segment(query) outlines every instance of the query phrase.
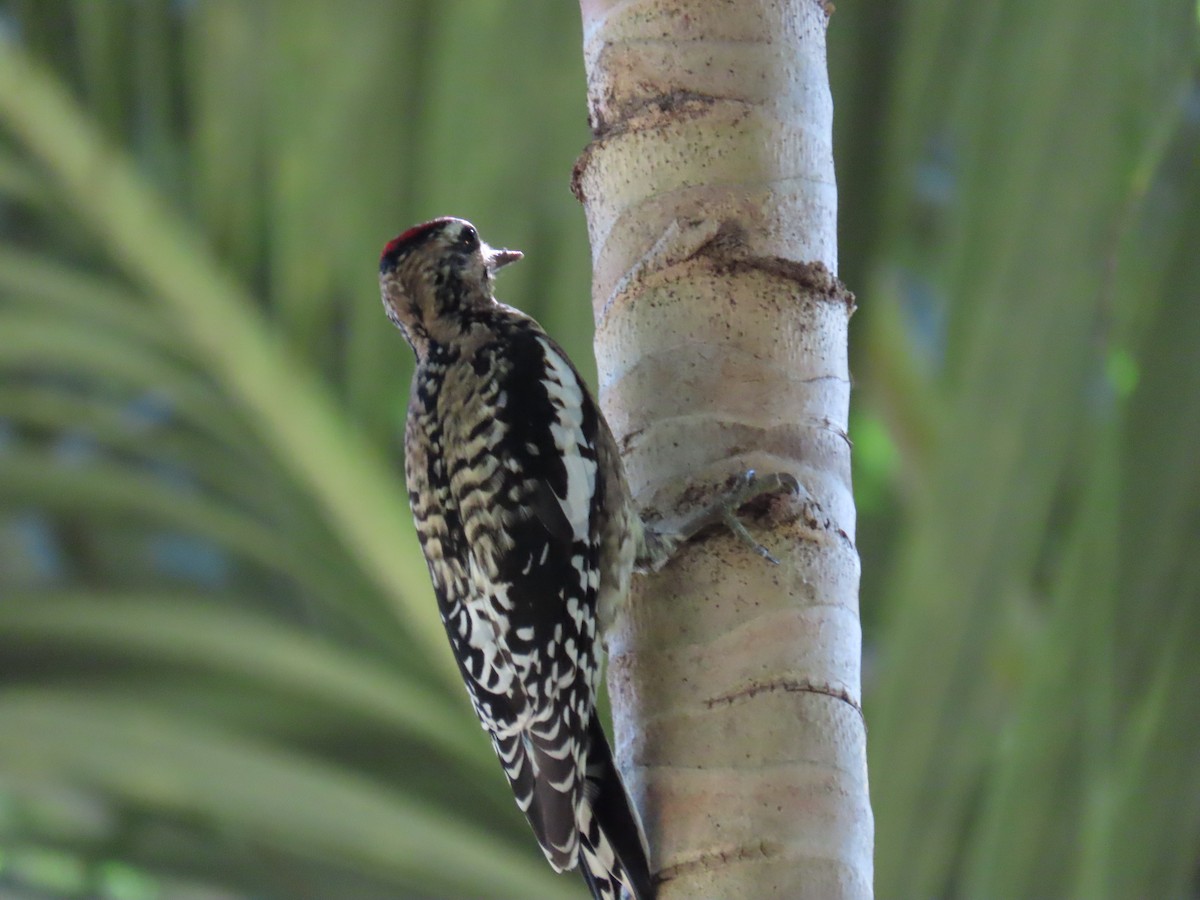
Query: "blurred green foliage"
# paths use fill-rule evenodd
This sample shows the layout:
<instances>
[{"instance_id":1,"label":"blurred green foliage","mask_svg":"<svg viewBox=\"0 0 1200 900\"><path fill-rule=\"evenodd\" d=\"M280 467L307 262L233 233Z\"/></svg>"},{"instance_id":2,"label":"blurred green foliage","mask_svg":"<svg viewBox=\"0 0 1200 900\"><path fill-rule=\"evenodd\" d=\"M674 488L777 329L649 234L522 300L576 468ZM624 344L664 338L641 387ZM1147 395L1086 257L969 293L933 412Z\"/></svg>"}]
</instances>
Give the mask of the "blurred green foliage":
<instances>
[{"instance_id":1,"label":"blurred green foliage","mask_svg":"<svg viewBox=\"0 0 1200 900\"><path fill-rule=\"evenodd\" d=\"M538 316L578 360L589 361L588 255L583 216L566 187L573 158L588 140L577 10L563 2L215 0L0 1L0 891L11 897L192 898L569 897L582 887L548 872L511 800L450 668L403 498L397 452L411 357L378 308L374 269L379 246L407 224L445 212L470 217L493 242L526 250L527 259L504 276L501 293ZM880 897L1193 897L1200 851L1200 131L1194 3L865 2L841 5L829 32L843 229L841 275L860 297L853 335L856 451L870 755Z\"/></svg>"}]
</instances>

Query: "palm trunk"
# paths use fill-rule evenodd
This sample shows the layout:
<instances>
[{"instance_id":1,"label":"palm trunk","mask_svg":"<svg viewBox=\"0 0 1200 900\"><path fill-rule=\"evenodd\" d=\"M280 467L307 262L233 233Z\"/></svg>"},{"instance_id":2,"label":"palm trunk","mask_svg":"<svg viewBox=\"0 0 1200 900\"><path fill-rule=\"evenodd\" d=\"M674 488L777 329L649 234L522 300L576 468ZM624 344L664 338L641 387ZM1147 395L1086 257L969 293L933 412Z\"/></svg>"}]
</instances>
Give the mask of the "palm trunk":
<instances>
[{"instance_id":1,"label":"palm trunk","mask_svg":"<svg viewBox=\"0 0 1200 900\"><path fill-rule=\"evenodd\" d=\"M617 756L645 822L663 898L868 897L872 891L872 836L860 695L859 573L846 425L848 401L847 326L854 300L836 279L836 198L831 143L832 107L824 62L827 9L812 0L581 0L593 141L577 165L574 186L586 209L593 254L593 295L601 403L622 449L631 486L643 508L669 519L695 491L750 469L794 472L803 484L802 501L770 503L767 517L749 523L784 564L774 568L723 532L690 544L664 572L637 581L630 611L608 635Z\"/></svg>"}]
</instances>

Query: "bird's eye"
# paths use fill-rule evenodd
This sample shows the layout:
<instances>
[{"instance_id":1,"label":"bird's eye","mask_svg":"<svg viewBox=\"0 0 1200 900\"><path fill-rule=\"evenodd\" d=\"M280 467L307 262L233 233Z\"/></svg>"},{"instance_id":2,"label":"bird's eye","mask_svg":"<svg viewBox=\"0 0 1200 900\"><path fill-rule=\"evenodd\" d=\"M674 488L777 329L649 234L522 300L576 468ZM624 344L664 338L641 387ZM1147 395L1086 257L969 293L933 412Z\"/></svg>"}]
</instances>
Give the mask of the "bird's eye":
<instances>
[{"instance_id":1,"label":"bird's eye","mask_svg":"<svg viewBox=\"0 0 1200 900\"><path fill-rule=\"evenodd\" d=\"M466 249L473 251L479 247L479 237L473 226L468 226L463 229L458 242Z\"/></svg>"}]
</instances>

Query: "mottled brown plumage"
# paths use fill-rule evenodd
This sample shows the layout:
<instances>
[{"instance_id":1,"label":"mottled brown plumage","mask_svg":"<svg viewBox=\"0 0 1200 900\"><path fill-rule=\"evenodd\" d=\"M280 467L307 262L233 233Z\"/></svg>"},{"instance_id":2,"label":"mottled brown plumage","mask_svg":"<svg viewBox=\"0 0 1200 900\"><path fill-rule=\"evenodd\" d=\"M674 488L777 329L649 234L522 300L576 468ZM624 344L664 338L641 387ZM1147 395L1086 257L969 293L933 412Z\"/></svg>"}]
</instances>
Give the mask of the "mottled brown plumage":
<instances>
[{"instance_id":1,"label":"mottled brown plumage","mask_svg":"<svg viewBox=\"0 0 1200 900\"><path fill-rule=\"evenodd\" d=\"M586 386L563 352L530 317L495 300L491 290L494 270L520 255L483 246L472 226L462 220L440 219L411 229L386 246L379 269L385 308L417 355L406 429L406 473L414 518L446 629L479 719L488 732L517 799L551 864L559 871L579 865L595 897L618 899L622 887L637 900L653 896L644 841L594 708L601 672L600 635L627 595L635 560L649 543L630 496L613 438Z\"/></svg>"}]
</instances>

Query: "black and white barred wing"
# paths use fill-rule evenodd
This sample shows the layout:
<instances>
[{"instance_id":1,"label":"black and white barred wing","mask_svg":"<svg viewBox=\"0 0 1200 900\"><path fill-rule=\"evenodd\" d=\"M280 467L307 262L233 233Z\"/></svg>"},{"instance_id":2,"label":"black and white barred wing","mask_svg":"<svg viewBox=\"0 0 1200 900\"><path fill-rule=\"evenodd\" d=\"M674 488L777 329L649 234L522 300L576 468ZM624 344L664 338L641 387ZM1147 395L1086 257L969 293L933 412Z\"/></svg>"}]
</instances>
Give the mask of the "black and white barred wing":
<instances>
[{"instance_id":1,"label":"black and white barred wing","mask_svg":"<svg viewBox=\"0 0 1200 900\"><path fill-rule=\"evenodd\" d=\"M486 416L464 416L465 440L448 442L451 492L464 524L469 588L456 621L449 624L479 716L489 730L521 810L525 812L551 864L559 871L574 866L579 850L579 819L584 802L588 737L598 673L595 645L595 606L599 575L599 550L595 532L599 493L594 441L598 414L571 367L548 337L532 331L478 351L473 365L495 395L478 398Z\"/></svg>"}]
</instances>

